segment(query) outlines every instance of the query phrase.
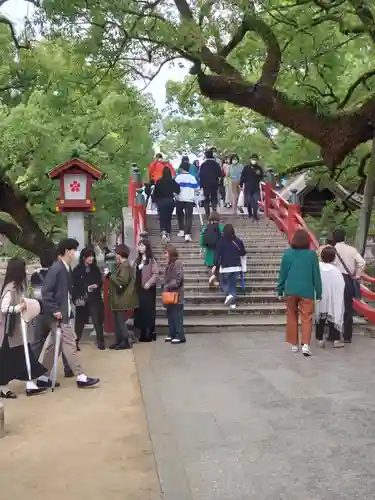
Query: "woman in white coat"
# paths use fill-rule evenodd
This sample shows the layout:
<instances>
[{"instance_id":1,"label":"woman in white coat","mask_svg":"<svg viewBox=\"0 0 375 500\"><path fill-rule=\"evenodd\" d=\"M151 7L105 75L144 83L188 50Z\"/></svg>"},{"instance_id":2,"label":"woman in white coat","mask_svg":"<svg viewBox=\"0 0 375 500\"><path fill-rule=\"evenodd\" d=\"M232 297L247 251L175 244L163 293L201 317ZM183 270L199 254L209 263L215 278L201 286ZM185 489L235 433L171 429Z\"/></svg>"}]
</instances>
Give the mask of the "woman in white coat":
<instances>
[{"instance_id":1,"label":"woman in white coat","mask_svg":"<svg viewBox=\"0 0 375 500\"><path fill-rule=\"evenodd\" d=\"M343 329L344 307L344 294L345 284L344 279L340 271L333 264L336 257L336 251L334 247L328 245L321 249L320 257L321 261L319 264L322 283L322 300L317 303L315 312L316 332L316 337L321 347L325 347L324 334L325 323L329 323L329 340L333 342L334 347L338 348L345 347L341 339L341 333Z\"/></svg>"},{"instance_id":2,"label":"woman in white coat","mask_svg":"<svg viewBox=\"0 0 375 500\"><path fill-rule=\"evenodd\" d=\"M26 279L26 268L24 260L17 258L11 258L8 263L4 283L0 295L0 383L0 397L8 399L16 399L17 395L11 391L8 385L9 382L16 379L26 381L26 394L30 396L44 392L45 388L38 387L36 379L46 373L45 367L37 361L28 343L28 347L31 369L31 380L29 380L26 364L24 348L21 329L21 313L25 310L26 306L22 299L25 287Z\"/></svg>"}]
</instances>

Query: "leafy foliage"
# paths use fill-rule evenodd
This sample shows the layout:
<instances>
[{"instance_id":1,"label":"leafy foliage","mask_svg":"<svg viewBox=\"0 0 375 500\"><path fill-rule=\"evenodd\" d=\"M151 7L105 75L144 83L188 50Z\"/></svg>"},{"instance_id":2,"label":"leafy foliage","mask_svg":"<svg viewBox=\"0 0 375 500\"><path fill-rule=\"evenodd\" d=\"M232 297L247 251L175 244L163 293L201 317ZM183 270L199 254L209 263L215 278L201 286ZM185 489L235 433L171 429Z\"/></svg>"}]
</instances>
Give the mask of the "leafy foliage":
<instances>
[{"instance_id":1,"label":"leafy foliage","mask_svg":"<svg viewBox=\"0 0 375 500\"><path fill-rule=\"evenodd\" d=\"M141 95L138 90L106 71L95 70L96 78L93 83L93 68L81 52L77 51L74 42L57 38L52 41L39 42L32 50L20 51L16 66L17 84L3 91L3 98L0 107L0 146L2 153L0 164L0 177L10 183L19 198L26 201L32 215L49 238L57 237L65 228L65 216L55 214L55 209L58 187L45 176L51 168L77 154L100 168L105 174L105 178L94 187L97 213L93 224L97 232L104 231L110 221L115 225L121 218L121 207L127 203L127 190L131 162L144 163L152 156L153 124L157 116L150 97ZM13 62L12 56L8 58L8 72L3 50L3 80L11 78ZM0 200L0 209L14 217L12 206L5 206ZM13 47L8 45L8 49L12 52ZM0 37L0 42L8 39Z\"/></svg>"}]
</instances>

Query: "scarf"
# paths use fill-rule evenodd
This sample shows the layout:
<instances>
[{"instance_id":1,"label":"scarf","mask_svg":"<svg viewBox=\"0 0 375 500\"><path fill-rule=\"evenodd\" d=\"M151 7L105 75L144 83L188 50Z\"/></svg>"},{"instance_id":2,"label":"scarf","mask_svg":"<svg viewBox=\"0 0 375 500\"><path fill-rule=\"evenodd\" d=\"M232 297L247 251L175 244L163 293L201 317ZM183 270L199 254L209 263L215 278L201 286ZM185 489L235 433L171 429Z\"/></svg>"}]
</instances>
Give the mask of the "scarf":
<instances>
[{"instance_id":1,"label":"scarf","mask_svg":"<svg viewBox=\"0 0 375 500\"><path fill-rule=\"evenodd\" d=\"M325 319L331 323L340 333L343 329L344 303L344 293L345 283L342 274L334 265L321 262L319 264L322 283L322 300L316 305L314 322L317 322L321 319Z\"/></svg>"}]
</instances>

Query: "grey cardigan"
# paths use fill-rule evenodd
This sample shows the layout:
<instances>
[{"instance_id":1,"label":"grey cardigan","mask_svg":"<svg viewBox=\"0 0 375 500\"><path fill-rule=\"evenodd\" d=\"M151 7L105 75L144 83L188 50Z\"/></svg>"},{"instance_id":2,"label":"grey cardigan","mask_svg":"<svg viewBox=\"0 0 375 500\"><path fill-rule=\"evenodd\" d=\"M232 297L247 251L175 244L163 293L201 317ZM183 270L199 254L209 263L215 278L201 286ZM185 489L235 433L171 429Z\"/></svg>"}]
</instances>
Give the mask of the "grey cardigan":
<instances>
[{"instance_id":1,"label":"grey cardigan","mask_svg":"<svg viewBox=\"0 0 375 500\"><path fill-rule=\"evenodd\" d=\"M141 270L141 274L142 288L144 288L146 284L148 284L148 288L152 288L151 287L156 285L157 281L158 273L158 266L156 261L153 257L153 259L150 259L148 263L143 265ZM135 265L137 269L138 264L136 262Z\"/></svg>"}]
</instances>

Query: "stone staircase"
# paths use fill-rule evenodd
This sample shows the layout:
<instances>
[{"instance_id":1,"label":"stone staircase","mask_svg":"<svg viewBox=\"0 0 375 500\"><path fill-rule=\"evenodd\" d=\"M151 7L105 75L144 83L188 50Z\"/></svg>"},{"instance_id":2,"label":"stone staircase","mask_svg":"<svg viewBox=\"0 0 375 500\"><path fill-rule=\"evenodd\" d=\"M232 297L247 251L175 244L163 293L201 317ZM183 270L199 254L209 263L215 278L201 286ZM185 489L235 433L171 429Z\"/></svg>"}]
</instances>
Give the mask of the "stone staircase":
<instances>
[{"instance_id":1,"label":"stone staircase","mask_svg":"<svg viewBox=\"0 0 375 500\"><path fill-rule=\"evenodd\" d=\"M272 222L267 224L262 218L259 224L253 223L243 216L235 216L231 214L221 214L223 223L232 223L238 236L243 239L247 250L247 271L245 275L245 294L242 290L238 281L238 292L237 309L234 311L225 306L222 292L218 289L209 289L208 284L209 273L203 262L203 256L200 252L199 237L201 230L198 217L194 215L192 236L194 241L189 243L178 237L177 219L173 217L172 230L172 243L176 245L179 250L180 257L184 264L185 282L185 325L187 333L205 333L226 330L258 330L262 327L280 326L285 324L285 304L278 300L275 291L281 256L288 244L284 235L279 232ZM155 255L161 269L161 275L166 263L160 241L159 225L156 216L149 215L147 219L149 233ZM157 333L165 333L167 328L167 322L164 309L161 302L160 294L158 294L157 303Z\"/></svg>"}]
</instances>

